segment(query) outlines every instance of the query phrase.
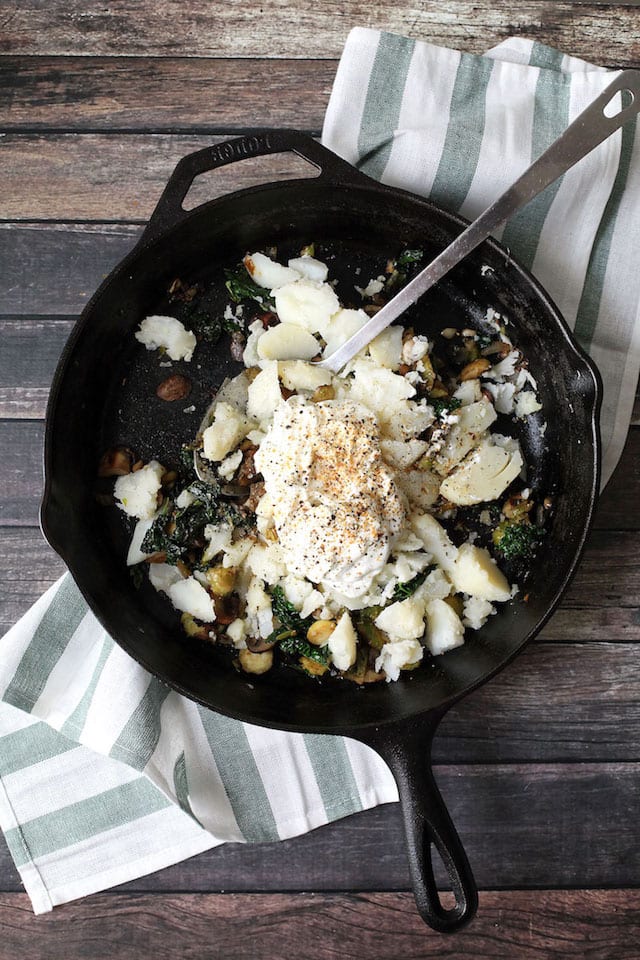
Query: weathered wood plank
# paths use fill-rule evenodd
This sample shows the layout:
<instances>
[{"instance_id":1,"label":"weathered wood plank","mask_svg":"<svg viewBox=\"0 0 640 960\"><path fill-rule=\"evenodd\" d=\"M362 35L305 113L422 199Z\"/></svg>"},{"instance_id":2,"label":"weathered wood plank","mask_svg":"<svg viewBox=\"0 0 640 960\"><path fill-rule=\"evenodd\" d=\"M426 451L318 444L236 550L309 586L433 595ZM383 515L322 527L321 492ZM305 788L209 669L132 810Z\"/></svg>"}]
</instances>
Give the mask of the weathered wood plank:
<instances>
[{"instance_id":1,"label":"weathered wood plank","mask_svg":"<svg viewBox=\"0 0 640 960\"><path fill-rule=\"evenodd\" d=\"M6 315L10 313L12 318L29 315L74 317L80 313L101 282L130 251L142 233L142 226L129 224L26 224L0 223L0 262L4 266L0 272L0 311Z\"/></svg>"},{"instance_id":2,"label":"weathered wood plank","mask_svg":"<svg viewBox=\"0 0 640 960\"><path fill-rule=\"evenodd\" d=\"M505 889L557 887L637 886L640 863L637 816L637 798L640 787L640 766L636 764L505 765L436 767L436 776L468 854L477 883L481 889ZM212 892L402 890L411 888L399 804L388 804L333 823L299 837L278 843L250 845L226 844L187 861L123 886L125 891L208 891ZM0 840L0 889L11 892L21 888L4 843ZM439 882L446 880L438 869Z\"/></svg>"},{"instance_id":3,"label":"weathered wood plank","mask_svg":"<svg viewBox=\"0 0 640 960\"><path fill-rule=\"evenodd\" d=\"M183 156L229 137L161 134L68 134L55 135L33 134L5 134L0 142L0 154L3 166L3 190L0 196L0 218L21 220L38 219L133 221L146 221L151 214L174 167ZM189 206L256 184L317 174L317 169L293 154L287 153L247 159L216 170L215 177L204 176L197 179L188 196ZM255 125L264 126L258 115ZM23 175L29 169L29 178Z\"/></svg>"},{"instance_id":4,"label":"weathered wood plank","mask_svg":"<svg viewBox=\"0 0 640 960\"><path fill-rule=\"evenodd\" d=\"M59 356L73 326L74 320L41 318L4 319L0 317L0 342L2 346L0 357L0 418L27 419L44 418L49 388Z\"/></svg>"},{"instance_id":5,"label":"weathered wood plank","mask_svg":"<svg viewBox=\"0 0 640 960\"><path fill-rule=\"evenodd\" d=\"M282 894L250 895L182 894L122 896L105 893L34 919L26 895L6 895L0 898L0 924L3 930L4 957L34 958L33 942L46 942L51 955L64 955L66 959L125 960L138 953L151 954L158 959L202 956L203 945L209 960L277 960L286 956L317 960L353 958L372 960L421 960L472 957L476 960L494 960L498 955L517 960L534 957L538 960L636 960L640 925L640 895L636 889L614 891L541 891L483 892L478 915L472 924L448 940L424 927L410 893L300 894L294 897Z\"/></svg>"},{"instance_id":6,"label":"weathered wood plank","mask_svg":"<svg viewBox=\"0 0 640 960\"><path fill-rule=\"evenodd\" d=\"M0 58L0 114L3 130L104 130L218 132L222 130L245 131L259 126L292 127L320 133L337 65L335 60L242 60L129 57L9 57Z\"/></svg>"},{"instance_id":7,"label":"weathered wood plank","mask_svg":"<svg viewBox=\"0 0 640 960\"><path fill-rule=\"evenodd\" d=\"M117 55L219 57L332 58L339 56L349 30L355 26L373 27L478 53L512 35L526 35L583 58L608 64L636 65L640 55L635 4L619 4L557 2L550 6L537 0L523 0L516 8L485 0L453 0L445 7L411 0L401 5L330 0L297 6L294 28L290 7L275 0L264 1L258 9L239 0L202 5L190 0L186 2L145 0L137 5L121 0L104 7L88 7L79 1L42 5L36 0L25 0L5 18L0 49L12 54Z\"/></svg>"}]
</instances>

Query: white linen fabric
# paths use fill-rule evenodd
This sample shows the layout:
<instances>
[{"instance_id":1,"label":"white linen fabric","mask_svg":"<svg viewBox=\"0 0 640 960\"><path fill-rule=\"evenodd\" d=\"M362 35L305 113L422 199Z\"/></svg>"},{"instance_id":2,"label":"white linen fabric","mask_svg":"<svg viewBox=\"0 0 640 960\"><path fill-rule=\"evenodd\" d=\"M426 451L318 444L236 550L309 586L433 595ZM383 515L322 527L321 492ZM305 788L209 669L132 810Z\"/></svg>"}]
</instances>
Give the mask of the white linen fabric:
<instances>
[{"instance_id":1,"label":"white linen fabric","mask_svg":"<svg viewBox=\"0 0 640 960\"><path fill-rule=\"evenodd\" d=\"M67 574L13 627L0 643L0 825L36 912L133 879L226 842L273 841L291 837L365 808L398 799L395 783L386 765L368 747L344 738L297 735L258 728L211 713L167 688L128 657L101 628ZM432 198L441 205L473 219L602 90L611 76L605 71L524 40L508 41L481 58L370 30L356 29L350 35L338 70L322 136L325 144L372 176ZM639 244L640 147L635 125L630 124L544 193L503 231L502 239L545 285L602 372L605 388L602 422L605 480L617 462L628 426L640 357L640 273L634 261Z\"/></svg>"}]
</instances>

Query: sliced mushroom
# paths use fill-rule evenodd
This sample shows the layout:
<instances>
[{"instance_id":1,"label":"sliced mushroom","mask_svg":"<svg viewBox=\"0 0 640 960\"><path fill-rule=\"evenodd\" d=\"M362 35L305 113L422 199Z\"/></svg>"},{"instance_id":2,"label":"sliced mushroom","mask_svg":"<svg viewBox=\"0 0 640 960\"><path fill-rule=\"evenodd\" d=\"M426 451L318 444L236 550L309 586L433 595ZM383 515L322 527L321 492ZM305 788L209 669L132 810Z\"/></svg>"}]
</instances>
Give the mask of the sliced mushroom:
<instances>
[{"instance_id":1,"label":"sliced mushroom","mask_svg":"<svg viewBox=\"0 0 640 960\"><path fill-rule=\"evenodd\" d=\"M246 642L247 648L253 653L262 653L272 649L277 641L270 641L267 639L259 637L247 637Z\"/></svg>"},{"instance_id":2,"label":"sliced mushroom","mask_svg":"<svg viewBox=\"0 0 640 960\"><path fill-rule=\"evenodd\" d=\"M135 455L128 447L120 445L111 448L104 453L100 461L98 468L98 477L106 477L123 476L131 473L135 460Z\"/></svg>"}]
</instances>

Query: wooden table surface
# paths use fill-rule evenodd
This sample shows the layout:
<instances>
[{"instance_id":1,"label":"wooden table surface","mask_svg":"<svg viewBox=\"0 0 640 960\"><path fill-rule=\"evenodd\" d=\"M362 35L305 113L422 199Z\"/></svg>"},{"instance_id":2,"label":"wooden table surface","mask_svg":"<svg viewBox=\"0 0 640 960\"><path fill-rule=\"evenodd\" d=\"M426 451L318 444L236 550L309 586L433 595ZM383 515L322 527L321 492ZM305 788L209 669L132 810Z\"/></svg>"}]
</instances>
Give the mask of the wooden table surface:
<instances>
[{"instance_id":1,"label":"wooden table surface","mask_svg":"<svg viewBox=\"0 0 640 960\"><path fill-rule=\"evenodd\" d=\"M226 958L482 958L640 958L640 556L640 425L632 427L622 460L602 499L580 570L562 605L540 636L509 668L447 715L435 744L436 774L469 855L481 892L476 922L452 939L430 932L419 919L411 898L398 805L386 805L278 845L228 846L35 919L3 840L0 844L0 958L127 958L139 955ZM258 8L239 0L117 0L105 5L80 0L0 2L0 355L0 635L63 571L63 563L42 540L37 523L43 422L48 388L64 340L95 286L134 244L176 161L185 153L229 135L274 126L294 126L318 136L341 49L352 25L373 26L477 53L514 34L536 38L564 51L612 67L640 67L639 3L523 0L516 7L487 0L410 1L397 5L371 0L262 1ZM290 167L270 158L257 170L235 166L215 184L223 192L255 179L272 179ZM210 181L199 196L212 196Z\"/></svg>"}]
</instances>

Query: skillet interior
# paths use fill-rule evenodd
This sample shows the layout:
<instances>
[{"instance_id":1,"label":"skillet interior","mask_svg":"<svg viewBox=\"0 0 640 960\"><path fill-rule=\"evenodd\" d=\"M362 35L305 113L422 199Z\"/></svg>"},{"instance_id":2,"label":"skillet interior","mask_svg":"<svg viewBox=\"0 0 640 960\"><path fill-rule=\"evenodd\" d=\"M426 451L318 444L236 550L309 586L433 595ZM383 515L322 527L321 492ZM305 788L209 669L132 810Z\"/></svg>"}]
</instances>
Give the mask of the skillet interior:
<instances>
[{"instance_id":1,"label":"skillet interior","mask_svg":"<svg viewBox=\"0 0 640 960\"><path fill-rule=\"evenodd\" d=\"M360 263L365 284L403 244L421 245L429 256L447 244L463 223L421 200L363 179L346 187L312 180L296 181L249 190L203 206L157 240L141 245L106 281L86 309L68 345L52 389L46 439L46 488L42 517L45 535L66 561L84 595L107 630L137 661L180 691L216 710L245 720L283 728L342 732L403 719L430 709L443 708L502 667L548 617L574 567L590 516L597 482L596 427L597 385L590 367L573 344L553 305L530 277L496 244L486 243L421 300L411 317L415 329L432 335L446 326L480 325L489 306L509 318L511 340L522 349L537 380L544 411L509 428L519 436L532 470L527 482L536 490L553 494L556 506L548 539L532 567L527 601L505 605L480 632L470 634L464 646L407 675L398 684L377 684L363 689L346 682L315 682L286 668L253 678L235 672L217 648L185 638L169 603L147 584L137 592L124 565L128 535L121 513L95 503L94 492L96 464L103 451L114 441L130 444L142 458L175 459L180 443L191 439L215 385L240 368L229 359L226 342L215 348L200 345L191 364L174 363L171 371L158 367L158 357L135 343L133 333L142 317L163 308L163 294L175 276L214 283L221 310L227 302L221 267L237 261L245 251L279 243L281 250L314 241L336 254L336 270L330 263L330 276L340 275L339 265ZM195 382L194 392L185 403L165 404L155 398L155 387L168 373L183 371ZM196 412L182 413L192 403Z\"/></svg>"}]
</instances>

